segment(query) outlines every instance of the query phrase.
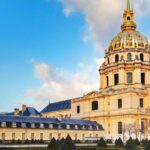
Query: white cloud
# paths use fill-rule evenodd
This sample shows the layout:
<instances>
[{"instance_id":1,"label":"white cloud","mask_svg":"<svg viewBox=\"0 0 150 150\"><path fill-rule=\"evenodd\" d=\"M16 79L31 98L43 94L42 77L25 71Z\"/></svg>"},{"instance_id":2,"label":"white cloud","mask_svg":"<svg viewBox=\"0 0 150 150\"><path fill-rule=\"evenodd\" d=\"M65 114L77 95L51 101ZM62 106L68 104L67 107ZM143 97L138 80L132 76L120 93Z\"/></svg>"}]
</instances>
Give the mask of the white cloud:
<instances>
[{"instance_id":1,"label":"white cloud","mask_svg":"<svg viewBox=\"0 0 150 150\"><path fill-rule=\"evenodd\" d=\"M83 40L86 41L91 40L94 42L95 48L100 50L104 49L105 46L105 49L108 43L115 34L119 31L122 21L122 15L124 10L126 6L125 0L75 0L57 0L60 1L64 6L64 13L67 17L68 16L72 15L72 13L80 12L84 15L85 21L87 25L87 28L85 32L85 35L83 35ZM135 14L136 12L136 18L140 18L144 16L149 15L150 11L150 0L132 0L132 9L133 7Z\"/></svg>"},{"instance_id":2,"label":"white cloud","mask_svg":"<svg viewBox=\"0 0 150 150\"><path fill-rule=\"evenodd\" d=\"M75 73L70 73L60 68L55 68L51 65L43 63L36 62L34 61L33 63L35 71L35 75L37 79L38 79L43 82L40 86L35 89L29 89L26 94L29 97L33 99L33 105L38 108L41 108L47 104L49 100L54 101L58 100L62 100L70 98L80 97L81 96L85 93L89 92L93 90L98 90L99 86L98 67L102 63L103 59L94 59L94 60L89 63L90 64L80 63L78 66L74 72Z\"/></svg>"}]
</instances>

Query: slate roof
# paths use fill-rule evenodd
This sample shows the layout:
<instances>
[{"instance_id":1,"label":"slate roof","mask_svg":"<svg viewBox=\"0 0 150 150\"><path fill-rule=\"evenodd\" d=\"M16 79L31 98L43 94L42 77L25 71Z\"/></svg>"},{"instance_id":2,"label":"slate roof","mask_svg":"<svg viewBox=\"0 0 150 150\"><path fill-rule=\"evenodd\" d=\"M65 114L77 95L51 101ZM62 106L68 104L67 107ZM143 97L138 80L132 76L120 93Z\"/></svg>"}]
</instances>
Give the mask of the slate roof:
<instances>
[{"instance_id":1,"label":"slate roof","mask_svg":"<svg viewBox=\"0 0 150 150\"><path fill-rule=\"evenodd\" d=\"M71 109L71 100L66 100L64 101L57 102L55 103L51 103L46 106L41 112L41 113L50 112L62 110Z\"/></svg>"},{"instance_id":2,"label":"slate roof","mask_svg":"<svg viewBox=\"0 0 150 150\"><path fill-rule=\"evenodd\" d=\"M35 108L31 107L27 107L25 112L23 114L22 111L19 111L19 116L30 116L35 115L33 116L40 115L41 115ZM12 113L7 113L4 115L13 116L14 114L14 112L10 112Z\"/></svg>"},{"instance_id":3,"label":"slate roof","mask_svg":"<svg viewBox=\"0 0 150 150\"><path fill-rule=\"evenodd\" d=\"M35 117L37 118L33 117L17 116L1 115L0 116L0 127L2 127L2 122L6 122L6 128L10 128L12 127L12 123L16 122L16 128L22 128L21 125L21 123L26 123L26 127L29 128L31 128L31 124L33 123L35 124L35 128L40 128L40 125L41 123L44 124L44 128L49 128L49 124L53 124L53 128L56 129L58 129L60 126L61 124L61 129L67 129L67 125L70 125L70 129L74 130L76 129L75 126L79 127L78 128L78 130L103 130L103 129L102 125L98 124L97 122L85 120L75 119L65 119L59 120L55 118L51 118ZM84 125L84 129L83 127Z\"/></svg>"}]
</instances>

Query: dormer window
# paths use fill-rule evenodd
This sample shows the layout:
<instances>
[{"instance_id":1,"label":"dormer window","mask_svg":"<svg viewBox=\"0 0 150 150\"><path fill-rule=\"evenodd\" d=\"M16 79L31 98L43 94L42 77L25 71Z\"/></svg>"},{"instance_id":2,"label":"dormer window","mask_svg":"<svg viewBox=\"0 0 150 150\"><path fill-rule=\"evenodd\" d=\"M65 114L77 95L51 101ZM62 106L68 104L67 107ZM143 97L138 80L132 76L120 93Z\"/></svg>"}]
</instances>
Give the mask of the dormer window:
<instances>
[{"instance_id":1,"label":"dormer window","mask_svg":"<svg viewBox=\"0 0 150 150\"><path fill-rule=\"evenodd\" d=\"M78 125L75 125L75 129L78 130Z\"/></svg>"},{"instance_id":2,"label":"dormer window","mask_svg":"<svg viewBox=\"0 0 150 150\"><path fill-rule=\"evenodd\" d=\"M61 129L61 124L60 125L59 123L58 128Z\"/></svg>"},{"instance_id":3,"label":"dormer window","mask_svg":"<svg viewBox=\"0 0 150 150\"><path fill-rule=\"evenodd\" d=\"M2 122L1 126L4 128L6 127L6 122Z\"/></svg>"},{"instance_id":4,"label":"dormer window","mask_svg":"<svg viewBox=\"0 0 150 150\"><path fill-rule=\"evenodd\" d=\"M40 125L40 128L44 128L44 124L42 122Z\"/></svg>"},{"instance_id":5,"label":"dormer window","mask_svg":"<svg viewBox=\"0 0 150 150\"><path fill-rule=\"evenodd\" d=\"M52 129L53 129L53 124L49 124L49 128Z\"/></svg>"},{"instance_id":6,"label":"dormer window","mask_svg":"<svg viewBox=\"0 0 150 150\"><path fill-rule=\"evenodd\" d=\"M16 122L13 122L12 125L13 128L16 128Z\"/></svg>"},{"instance_id":7,"label":"dormer window","mask_svg":"<svg viewBox=\"0 0 150 150\"><path fill-rule=\"evenodd\" d=\"M21 124L22 128L26 128L26 123L23 123Z\"/></svg>"},{"instance_id":8,"label":"dormer window","mask_svg":"<svg viewBox=\"0 0 150 150\"><path fill-rule=\"evenodd\" d=\"M67 125L66 128L69 129L70 129L70 125Z\"/></svg>"},{"instance_id":9,"label":"dormer window","mask_svg":"<svg viewBox=\"0 0 150 150\"><path fill-rule=\"evenodd\" d=\"M91 126L88 128L91 130L94 128Z\"/></svg>"},{"instance_id":10,"label":"dormer window","mask_svg":"<svg viewBox=\"0 0 150 150\"><path fill-rule=\"evenodd\" d=\"M35 124L33 122L31 125L31 128L35 128Z\"/></svg>"},{"instance_id":11,"label":"dormer window","mask_svg":"<svg viewBox=\"0 0 150 150\"><path fill-rule=\"evenodd\" d=\"M83 124L82 129L85 130L85 126Z\"/></svg>"}]
</instances>

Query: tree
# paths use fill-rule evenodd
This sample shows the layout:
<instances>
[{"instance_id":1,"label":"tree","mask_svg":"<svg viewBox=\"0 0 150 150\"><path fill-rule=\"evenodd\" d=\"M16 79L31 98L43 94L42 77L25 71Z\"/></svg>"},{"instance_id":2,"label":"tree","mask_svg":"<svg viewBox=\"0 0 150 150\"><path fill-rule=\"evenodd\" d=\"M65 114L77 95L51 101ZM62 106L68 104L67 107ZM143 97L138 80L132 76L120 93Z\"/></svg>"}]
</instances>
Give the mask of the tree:
<instances>
[{"instance_id":1,"label":"tree","mask_svg":"<svg viewBox=\"0 0 150 150\"><path fill-rule=\"evenodd\" d=\"M137 146L132 138L128 139L130 140L127 140L125 148L128 150L136 150Z\"/></svg>"},{"instance_id":2,"label":"tree","mask_svg":"<svg viewBox=\"0 0 150 150\"><path fill-rule=\"evenodd\" d=\"M97 146L99 147L103 147L103 148L107 147L107 145L104 139L105 138L101 138L98 142Z\"/></svg>"},{"instance_id":3,"label":"tree","mask_svg":"<svg viewBox=\"0 0 150 150\"><path fill-rule=\"evenodd\" d=\"M144 148L144 150L150 150L150 141L148 141Z\"/></svg>"},{"instance_id":4,"label":"tree","mask_svg":"<svg viewBox=\"0 0 150 150\"><path fill-rule=\"evenodd\" d=\"M122 147L124 146L124 144L121 138L117 139L115 142L115 146Z\"/></svg>"},{"instance_id":5,"label":"tree","mask_svg":"<svg viewBox=\"0 0 150 150\"><path fill-rule=\"evenodd\" d=\"M56 140L55 139L54 137L49 144L48 146L48 150L58 150L58 144Z\"/></svg>"},{"instance_id":6,"label":"tree","mask_svg":"<svg viewBox=\"0 0 150 150\"><path fill-rule=\"evenodd\" d=\"M59 150L76 150L75 144L74 143L70 136L68 135L63 143L60 147Z\"/></svg>"}]
</instances>

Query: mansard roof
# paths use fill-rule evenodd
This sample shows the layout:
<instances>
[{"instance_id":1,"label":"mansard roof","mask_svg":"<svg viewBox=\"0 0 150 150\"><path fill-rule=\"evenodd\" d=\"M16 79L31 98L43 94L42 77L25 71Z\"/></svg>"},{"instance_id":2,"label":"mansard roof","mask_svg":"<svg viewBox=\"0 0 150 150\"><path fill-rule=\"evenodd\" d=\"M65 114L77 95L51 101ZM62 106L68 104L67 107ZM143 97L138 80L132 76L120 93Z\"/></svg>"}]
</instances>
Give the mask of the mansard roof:
<instances>
[{"instance_id":1,"label":"mansard roof","mask_svg":"<svg viewBox=\"0 0 150 150\"><path fill-rule=\"evenodd\" d=\"M62 110L71 109L71 100L64 100L66 101L62 101L48 104L41 112L41 113L50 112Z\"/></svg>"},{"instance_id":2,"label":"mansard roof","mask_svg":"<svg viewBox=\"0 0 150 150\"><path fill-rule=\"evenodd\" d=\"M20 116L16 116L0 115L0 127L2 127L2 123L5 122L6 122L6 127L10 128L12 127L12 123L16 123L16 128L21 128L21 123L26 123L26 127L28 128L32 128L31 125L33 123L35 124L35 128L40 128L40 126L41 122L44 126L43 128L49 128L50 123L51 124L55 125L52 127L55 129L60 128L59 124L60 126L61 124L61 129L67 129L67 125L70 125L70 129L76 129L75 125L80 130L103 130L103 126L94 121L83 120L77 119L71 119L67 118L60 120L59 120L56 118L52 118L36 117L30 117ZM83 127L84 125L84 129Z\"/></svg>"}]
</instances>

